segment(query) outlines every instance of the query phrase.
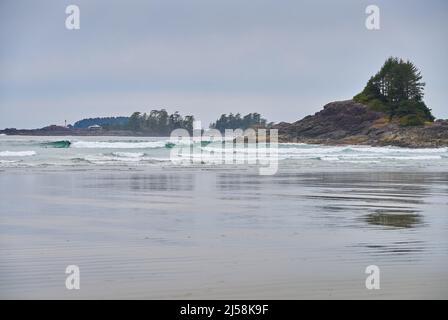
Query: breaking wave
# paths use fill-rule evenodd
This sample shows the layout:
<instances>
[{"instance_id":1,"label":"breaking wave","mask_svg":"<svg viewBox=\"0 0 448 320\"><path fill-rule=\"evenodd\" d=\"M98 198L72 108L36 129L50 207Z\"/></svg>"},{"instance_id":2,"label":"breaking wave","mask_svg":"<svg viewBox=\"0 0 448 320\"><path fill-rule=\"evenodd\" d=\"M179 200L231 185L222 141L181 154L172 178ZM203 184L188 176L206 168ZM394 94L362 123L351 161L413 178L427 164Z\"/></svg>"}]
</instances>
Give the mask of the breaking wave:
<instances>
[{"instance_id":1,"label":"breaking wave","mask_svg":"<svg viewBox=\"0 0 448 320\"><path fill-rule=\"evenodd\" d=\"M54 148L68 148L71 146L71 142L67 140L63 140L59 141L45 142L41 144L43 147Z\"/></svg>"},{"instance_id":2,"label":"breaking wave","mask_svg":"<svg viewBox=\"0 0 448 320\"><path fill-rule=\"evenodd\" d=\"M144 153L140 153L124 152L113 152L112 155L117 157L128 158L140 158L144 157L145 154Z\"/></svg>"},{"instance_id":3,"label":"breaking wave","mask_svg":"<svg viewBox=\"0 0 448 320\"><path fill-rule=\"evenodd\" d=\"M203 160L210 163L233 154L235 160L261 160L265 158L278 157L278 161L285 161L289 166L291 161L299 167L302 163L307 166L311 162L313 166L319 166L319 162L326 166L337 166L344 163L399 166L406 166L416 164L420 166L448 166L448 148L428 148L416 149L396 147L378 147L353 145L339 146L331 146L296 143L279 143L277 150L272 153L269 144L223 145L221 141L193 141L189 139L174 141L167 137L155 138L142 138L136 137L124 138L79 138L80 140L67 140L51 141L51 137L27 139L23 137L17 138L13 137L1 141L1 149L0 154L2 167L15 166L50 164L59 165L93 164L116 165L136 165L155 164L159 163L163 166L170 162L170 157L183 160L189 158ZM38 150L38 157L36 151L31 151L37 146L45 147ZM176 146L186 146L184 150L176 150ZM20 163L4 161L20 160Z\"/></svg>"},{"instance_id":4,"label":"breaking wave","mask_svg":"<svg viewBox=\"0 0 448 320\"><path fill-rule=\"evenodd\" d=\"M109 141L105 142L101 141L75 141L70 145L74 148L102 149L146 149L161 148L165 148L166 142L164 141L138 141L134 142L116 141L109 142Z\"/></svg>"},{"instance_id":5,"label":"breaking wave","mask_svg":"<svg viewBox=\"0 0 448 320\"><path fill-rule=\"evenodd\" d=\"M37 155L35 151L1 151L0 153L0 157L25 157Z\"/></svg>"},{"instance_id":6,"label":"breaking wave","mask_svg":"<svg viewBox=\"0 0 448 320\"><path fill-rule=\"evenodd\" d=\"M88 155L71 159L72 162L79 163L86 163L103 165L112 164L118 165L123 164L148 164L169 161L169 158L165 158L151 157L144 153L132 152L111 152L113 153L108 153Z\"/></svg>"}]
</instances>

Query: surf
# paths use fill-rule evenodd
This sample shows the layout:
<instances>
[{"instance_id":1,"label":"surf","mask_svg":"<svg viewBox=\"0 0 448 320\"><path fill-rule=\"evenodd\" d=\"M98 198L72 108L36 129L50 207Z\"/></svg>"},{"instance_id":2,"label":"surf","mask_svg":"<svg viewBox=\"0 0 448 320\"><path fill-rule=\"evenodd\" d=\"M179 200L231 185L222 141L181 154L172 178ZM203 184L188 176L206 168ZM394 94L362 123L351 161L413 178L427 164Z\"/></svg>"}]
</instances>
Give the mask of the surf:
<instances>
[{"instance_id":1,"label":"surf","mask_svg":"<svg viewBox=\"0 0 448 320\"><path fill-rule=\"evenodd\" d=\"M66 140L59 140L61 141L45 142L41 144L42 147L53 148L70 148L71 144L72 144L70 141Z\"/></svg>"},{"instance_id":2,"label":"surf","mask_svg":"<svg viewBox=\"0 0 448 320\"><path fill-rule=\"evenodd\" d=\"M37 155L35 151L1 151L0 153L0 157L24 157Z\"/></svg>"}]
</instances>

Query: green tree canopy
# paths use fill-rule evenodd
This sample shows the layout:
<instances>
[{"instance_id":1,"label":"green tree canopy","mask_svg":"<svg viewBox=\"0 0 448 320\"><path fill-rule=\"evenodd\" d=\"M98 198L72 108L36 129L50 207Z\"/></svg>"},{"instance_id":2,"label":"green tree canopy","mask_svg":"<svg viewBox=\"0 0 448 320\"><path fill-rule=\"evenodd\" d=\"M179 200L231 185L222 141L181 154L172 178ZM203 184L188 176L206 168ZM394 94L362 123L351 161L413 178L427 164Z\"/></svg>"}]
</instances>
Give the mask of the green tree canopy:
<instances>
[{"instance_id":1,"label":"green tree canopy","mask_svg":"<svg viewBox=\"0 0 448 320\"><path fill-rule=\"evenodd\" d=\"M430 110L423 101L425 83L422 80L421 72L418 69L412 62L403 60L395 57L390 57L386 61L379 72L372 76L362 92L355 96L353 100L366 104L376 111L380 111L389 115L391 119L395 117L399 117L401 125L417 125L424 124L425 121L433 121L434 118ZM409 118L413 119L413 121L404 121Z\"/></svg>"},{"instance_id":2,"label":"green tree canopy","mask_svg":"<svg viewBox=\"0 0 448 320\"><path fill-rule=\"evenodd\" d=\"M131 130L137 132L142 132L156 136L169 136L172 131L179 128L186 129L191 133L193 130L194 117L190 115L183 117L177 111L170 115L164 108L160 110L152 110L148 115L147 113L135 112L130 116L128 123L118 126L113 127L113 129Z\"/></svg>"},{"instance_id":3,"label":"green tree canopy","mask_svg":"<svg viewBox=\"0 0 448 320\"><path fill-rule=\"evenodd\" d=\"M223 114L215 122L210 125L210 128L216 129L223 132L227 129L242 129L244 130L248 128L255 127L266 127L266 120L262 118L260 114L256 113L250 113L242 117L240 113L235 114L231 113L229 115Z\"/></svg>"}]
</instances>

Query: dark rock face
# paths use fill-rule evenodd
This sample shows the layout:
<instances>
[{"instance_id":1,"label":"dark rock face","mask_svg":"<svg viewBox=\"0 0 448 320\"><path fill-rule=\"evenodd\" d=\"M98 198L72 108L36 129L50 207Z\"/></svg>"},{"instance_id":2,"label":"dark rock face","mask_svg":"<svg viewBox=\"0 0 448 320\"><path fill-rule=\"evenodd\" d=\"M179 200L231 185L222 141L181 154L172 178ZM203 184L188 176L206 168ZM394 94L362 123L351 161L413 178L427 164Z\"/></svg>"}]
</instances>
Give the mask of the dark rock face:
<instances>
[{"instance_id":1,"label":"dark rock face","mask_svg":"<svg viewBox=\"0 0 448 320\"><path fill-rule=\"evenodd\" d=\"M332 102L324 106L323 110L312 116L308 116L301 120L291 124L286 123L282 123L275 126L279 131L279 136L280 142L296 142L326 144L360 144L381 146L390 145L408 147L433 147L448 146L448 121L444 120L437 121L433 124L417 127L401 127L398 123L389 121L388 117L383 113L373 111L363 104L355 102L351 100L346 101Z\"/></svg>"},{"instance_id":2,"label":"dark rock face","mask_svg":"<svg viewBox=\"0 0 448 320\"><path fill-rule=\"evenodd\" d=\"M322 111L318 112L313 116L308 116L302 120L296 122L284 128L280 134L286 134L291 137L302 138L325 139L339 139L358 134L366 134L368 129L370 128L374 121L382 117L382 114L368 110L365 105L349 100L348 101L334 102L327 104Z\"/></svg>"}]
</instances>

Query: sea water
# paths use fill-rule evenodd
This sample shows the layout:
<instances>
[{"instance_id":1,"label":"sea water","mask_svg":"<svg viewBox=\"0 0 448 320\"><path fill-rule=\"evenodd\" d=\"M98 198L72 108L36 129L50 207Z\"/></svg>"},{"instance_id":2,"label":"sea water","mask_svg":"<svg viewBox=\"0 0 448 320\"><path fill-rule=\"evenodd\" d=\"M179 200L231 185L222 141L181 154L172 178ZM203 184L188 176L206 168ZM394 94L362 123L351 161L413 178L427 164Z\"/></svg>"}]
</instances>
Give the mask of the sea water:
<instances>
[{"instance_id":1,"label":"sea water","mask_svg":"<svg viewBox=\"0 0 448 320\"><path fill-rule=\"evenodd\" d=\"M15 136L0 136L0 167L8 168L15 167L38 167L61 166L82 167L109 166L168 166L172 163L171 158L170 138L112 137L37 137ZM300 144L280 144L278 146L278 160L284 162L284 166L294 166L300 169L312 167L333 168L337 169L346 168L404 167L411 166L426 167L436 169L448 167L448 148L436 148L414 149L395 147L348 146L331 146ZM196 153L222 150L221 145L211 144L195 147ZM229 152L245 152L237 149ZM206 160L204 165L208 164ZM245 151L249 152L250 148Z\"/></svg>"}]
</instances>

